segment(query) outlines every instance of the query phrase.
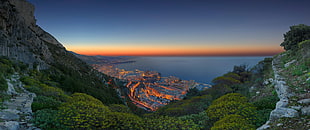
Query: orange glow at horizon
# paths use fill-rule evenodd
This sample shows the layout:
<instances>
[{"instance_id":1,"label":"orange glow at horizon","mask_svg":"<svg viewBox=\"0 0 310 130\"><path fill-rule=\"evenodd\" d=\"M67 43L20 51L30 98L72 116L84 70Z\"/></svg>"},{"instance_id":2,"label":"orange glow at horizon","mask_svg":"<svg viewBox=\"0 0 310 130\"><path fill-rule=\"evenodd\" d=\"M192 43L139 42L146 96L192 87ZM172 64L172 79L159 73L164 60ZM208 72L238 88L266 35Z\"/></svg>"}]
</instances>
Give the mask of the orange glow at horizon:
<instances>
[{"instance_id":1,"label":"orange glow at horizon","mask_svg":"<svg viewBox=\"0 0 310 130\"><path fill-rule=\"evenodd\" d=\"M86 55L92 55L115 56L267 56L276 54L281 52L284 50L278 46L261 46L257 45L257 46L252 45L248 46L239 45L231 46L217 45L209 46L211 45L205 46L186 46L182 45L178 46L168 45L150 45L138 46L134 45L130 46L129 45L125 46L115 46L111 45L105 46L90 46L82 45L78 46L77 45L73 46L68 46L67 49L76 53Z\"/></svg>"}]
</instances>

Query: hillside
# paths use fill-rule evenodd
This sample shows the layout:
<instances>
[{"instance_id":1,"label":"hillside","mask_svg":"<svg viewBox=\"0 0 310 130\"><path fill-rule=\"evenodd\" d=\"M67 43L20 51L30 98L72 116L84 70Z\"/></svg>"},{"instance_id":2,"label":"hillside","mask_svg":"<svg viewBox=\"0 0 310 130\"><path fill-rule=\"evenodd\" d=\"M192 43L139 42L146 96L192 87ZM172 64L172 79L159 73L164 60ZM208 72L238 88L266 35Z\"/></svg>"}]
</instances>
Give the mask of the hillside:
<instances>
[{"instance_id":1,"label":"hillside","mask_svg":"<svg viewBox=\"0 0 310 130\"><path fill-rule=\"evenodd\" d=\"M133 129L167 129L171 130L184 129L210 129L214 130L225 129L310 129L309 119L310 113L310 37L310 27L302 24L290 27L290 31L286 32L284 36L284 41L281 45L286 51L271 58L266 58L254 67L249 69L246 65L235 66L232 71L213 79L213 87L202 91L195 89L190 89L182 100L172 102L154 112L147 112L134 106L127 97L119 98L126 92L118 90L125 87L118 79L110 77L97 71L65 49L55 38L37 26L33 15L34 9L33 5L24 0L0 0L0 7L0 124L0 129L8 130L39 129Z\"/></svg>"}]
</instances>

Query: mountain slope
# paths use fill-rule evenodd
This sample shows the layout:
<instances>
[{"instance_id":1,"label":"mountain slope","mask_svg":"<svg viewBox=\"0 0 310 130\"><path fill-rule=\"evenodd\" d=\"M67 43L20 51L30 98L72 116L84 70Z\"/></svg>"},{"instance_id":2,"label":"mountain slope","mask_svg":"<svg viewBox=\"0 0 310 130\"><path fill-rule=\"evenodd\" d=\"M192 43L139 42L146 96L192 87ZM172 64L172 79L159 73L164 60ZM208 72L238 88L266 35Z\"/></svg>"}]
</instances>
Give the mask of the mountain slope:
<instances>
[{"instance_id":1,"label":"mountain slope","mask_svg":"<svg viewBox=\"0 0 310 130\"><path fill-rule=\"evenodd\" d=\"M93 69L84 62L76 57L65 49L54 37L40 28L36 23L36 21L33 15L34 11L34 6L24 0L1 0L0 5L0 56L5 56L12 60L20 61L27 65L30 69L32 68L43 72L55 81L61 83L57 86L69 92L84 92L94 96L104 102L111 103L121 103L115 91L111 88L105 87L105 81L108 80L106 75L100 73Z\"/></svg>"}]
</instances>

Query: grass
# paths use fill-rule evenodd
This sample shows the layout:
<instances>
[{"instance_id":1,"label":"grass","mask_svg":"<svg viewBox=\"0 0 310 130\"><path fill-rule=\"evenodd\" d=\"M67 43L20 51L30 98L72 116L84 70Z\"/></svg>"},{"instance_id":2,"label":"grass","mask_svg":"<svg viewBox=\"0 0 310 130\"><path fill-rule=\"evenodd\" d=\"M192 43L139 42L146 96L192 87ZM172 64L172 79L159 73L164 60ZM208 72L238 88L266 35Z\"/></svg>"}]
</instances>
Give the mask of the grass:
<instances>
[{"instance_id":1,"label":"grass","mask_svg":"<svg viewBox=\"0 0 310 130\"><path fill-rule=\"evenodd\" d=\"M269 129L278 130L305 130L310 129L310 124L308 123L309 121L310 116L301 116L303 117L287 118L282 118L278 120L271 125L272 127Z\"/></svg>"},{"instance_id":2,"label":"grass","mask_svg":"<svg viewBox=\"0 0 310 130\"><path fill-rule=\"evenodd\" d=\"M5 108L7 107L3 106L3 102L10 99L10 95L4 93L0 93L0 109L7 109Z\"/></svg>"}]
</instances>

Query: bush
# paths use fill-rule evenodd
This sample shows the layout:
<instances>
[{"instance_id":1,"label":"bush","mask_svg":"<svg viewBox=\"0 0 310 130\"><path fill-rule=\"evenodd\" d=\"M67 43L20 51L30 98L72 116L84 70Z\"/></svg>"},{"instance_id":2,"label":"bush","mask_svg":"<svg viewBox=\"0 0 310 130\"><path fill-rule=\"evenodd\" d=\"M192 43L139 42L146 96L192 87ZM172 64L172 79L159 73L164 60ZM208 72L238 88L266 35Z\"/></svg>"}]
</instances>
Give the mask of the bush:
<instances>
[{"instance_id":1,"label":"bush","mask_svg":"<svg viewBox=\"0 0 310 130\"><path fill-rule=\"evenodd\" d=\"M264 97L261 99L254 102L253 103L254 106L259 110L270 109L274 109L276 105L276 104L279 99L276 95L274 95L272 96Z\"/></svg>"},{"instance_id":2,"label":"bush","mask_svg":"<svg viewBox=\"0 0 310 130\"><path fill-rule=\"evenodd\" d=\"M235 93L229 93L231 94L227 94L213 101L211 105L208 108L206 112L208 113L208 115L213 122L217 121L231 114L236 114L241 116L244 118L246 118L253 123L256 119L256 110L254 106L252 104L248 103L246 97L242 96L241 94Z\"/></svg>"},{"instance_id":3,"label":"bush","mask_svg":"<svg viewBox=\"0 0 310 130\"><path fill-rule=\"evenodd\" d=\"M35 112L32 121L33 122L35 126L40 127L42 129L53 130L66 129L66 127L61 124L57 119L57 115L58 111L56 110L46 109L42 109L44 110L39 110Z\"/></svg>"},{"instance_id":4,"label":"bush","mask_svg":"<svg viewBox=\"0 0 310 130\"><path fill-rule=\"evenodd\" d=\"M108 129L121 129L126 130L133 129L131 130L143 129L143 120L139 117L133 114L128 113L112 112L113 113L108 113L106 117L107 117L106 120L107 121L109 125Z\"/></svg>"},{"instance_id":5,"label":"bush","mask_svg":"<svg viewBox=\"0 0 310 130\"><path fill-rule=\"evenodd\" d=\"M8 88L7 82L3 76L1 74L0 77L0 91L6 91Z\"/></svg>"},{"instance_id":6,"label":"bush","mask_svg":"<svg viewBox=\"0 0 310 130\"><path fill-rule=\"evenodd\" d=\"M36 79L31 77L25 76L26 77L22 77L21 80L26 86L24 87L29 91L35 93L39 96L42 96L51 97L59 101L65 101L70 97L66 95L62 89L55 87L50 86L42 83Z\"/></svg>"},{"instance_id":7,"label":"bush","mask_svg":"<svg viewBox=\"0 0 310 130\"><path fill-rule=\"evenodd\" d=\"M267 120L268 122L270 115L270 114L273 109L264 109L262 110L258 110L257 113L257 120L255 126L258 127L259 127L266 123Z\"/></svg>"},{"instance_id":8,"label":"bush","mask_svg":"<svg viewBox=\"0 0 310 130\"><path fill-rule=\"evenodd\" d=\"M130 113L132 113L128 107L124 105L118 104L111 104L110 106L109 104L109 109L113 112Z\"/></svg>"},{"instance_id":9,"label":"bush","mask_svg":"<svg viewBox=\"0 0 310 130\"><path fill-rule=\"evenodd\" d=\"M61 102L54 99L54 98L43 96L36 96L38 97L34 98L34 100L31 106L31 107L34 112L38 110L45 109L50 109L57 110L57 109L61 104Z\"/></svg>"},{"instance_id":10,"label":"bush","mask_svg":"<svg viewBox=\"0 0 310 130\"><path fill-rule=\"evenodd\" d=\"M307 40L300 42L298 45L299 48L310 48L310 40Z\"/></svg>"},{"instance_id":11,"label":"bush","mask_svg":"<svg viewBox=\"0 0 310 130\"><path fill-rule=\"evenodd\" d=\"M255 126L251 125L251 124L248 120L243 117L239 115L231 114L233 115L229 115L214 123L214 126L210 129L213 130L255 130Z\"/></svg>"},{"instance_id":12,"label":"bush","mask_svg":"<svg viewBox=\"0 0 310 130\"><path fill-rule=\"evenodd\" d=\"M111 126L107 120L107 115L110 111L107 106L104 106L101 101L100 101L89 95L80 93L77 93L73 94L71 99L66 103L62 105L59 109L58 116L59 121L62 123L66 126L73 129L103 129L107 128Z\"/></svg>"},{"instance_id":13,"label":"bush","mask_svg":"<svg viewBox=\"0 0 310 130\"><path fill-rule=\"evenodd\" d=\"M201 96L196 96L189 99L177 101L169 104L157 110L154 114L172 116L182 116L192 114L196 114L201 112L205 110L211 103L212 97L209 95L205 95Z\"/></svg>"},{"instance_id":14,"label":"bush","mask_svg":"<svg viewBox=\"0 0 310 130\"><path fill-rule=\"evenodd\" d=\"M191 120L196 124L197 124L200 129L211 129L209 128L213 125L212 124L210 120L209 117L208 117L206 112L202 112L197 114L186 115L178 118L181 119L183 121Z\"/></svg>"},{"instance_id":15,"label":"bush","mask_svg":"<svg viewBox=\"0 0 310 130\"><path fill-rule=\"evenodd\" d=\"M145 121L145 128L143 129L159 130L163 129L168 130L172 130L189 129L199 129L198 125L197 125L191 120L182 120L178 118L174 117L163 116L159 116L159 117L146 118L142 119Z\"/></svg>"}]
</instances>

